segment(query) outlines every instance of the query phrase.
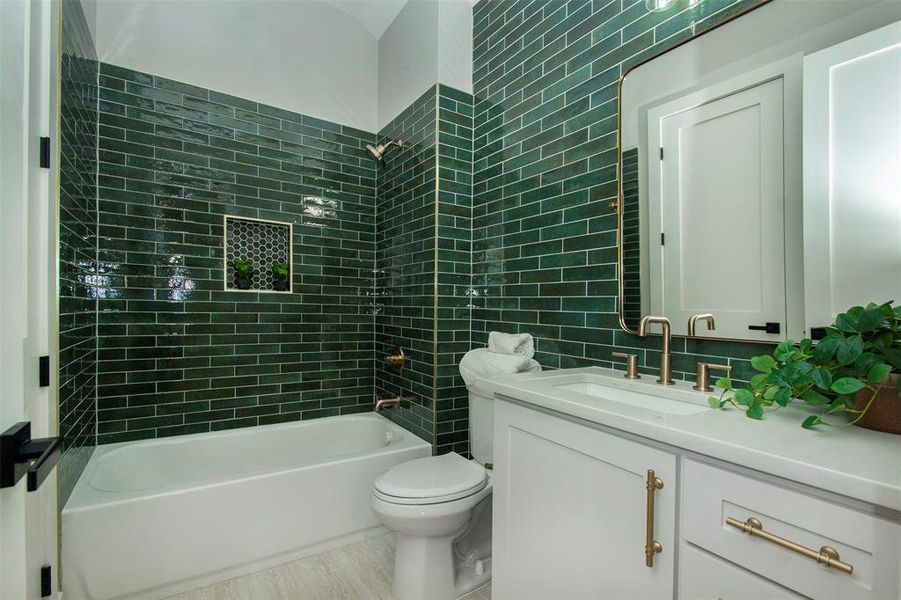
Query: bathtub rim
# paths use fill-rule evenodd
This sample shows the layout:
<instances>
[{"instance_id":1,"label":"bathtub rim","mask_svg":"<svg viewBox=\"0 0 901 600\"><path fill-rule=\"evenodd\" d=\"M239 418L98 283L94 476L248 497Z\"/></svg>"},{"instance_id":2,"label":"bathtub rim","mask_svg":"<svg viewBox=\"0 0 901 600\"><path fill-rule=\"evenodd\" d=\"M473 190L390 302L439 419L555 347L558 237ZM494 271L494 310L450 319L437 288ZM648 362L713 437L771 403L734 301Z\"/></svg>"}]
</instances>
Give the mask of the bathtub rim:
<instances>
[{"instance_id":1,"label":"bathtub rim","mask_svg":"<svg viewBox=\"0 0 901 600\"><path fill-rule=\"evenodd\" d=\"M187 493L197 490L272 477L319 467L328 464L339 464L364 459L374 454L391 455L419 447L431 448L431 444L387 418L374 412L365 412L295 421L235 429L115 443L96 447L61 512L61 516L123 503L139 502L143 500ZM402 435L398 441L376 449L338 455L320 461L281 466L229 475L222 475L186 484L118 491L100 490L90 485L90 480L104 456L135 445L152 446L177 443L181 444L194 440L257 434L263 429L270 431L322 425L331 420L348 420L377 421L389 430Z\"/></svg>"}]
</instances>

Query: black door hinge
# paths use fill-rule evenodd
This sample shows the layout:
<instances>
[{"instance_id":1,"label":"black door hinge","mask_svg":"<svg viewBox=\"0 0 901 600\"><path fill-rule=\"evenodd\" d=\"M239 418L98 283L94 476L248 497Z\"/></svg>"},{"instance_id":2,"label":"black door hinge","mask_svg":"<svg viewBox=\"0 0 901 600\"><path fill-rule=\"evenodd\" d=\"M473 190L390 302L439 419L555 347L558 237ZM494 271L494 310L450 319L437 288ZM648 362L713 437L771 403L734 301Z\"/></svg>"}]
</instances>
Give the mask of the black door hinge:
<instances>
[{"instance_id":1,"label":"black door hinge","mask_svg":"<svg viewBox=\"0 0 901 600\"><path fill-rule=\"evenodd\" d=\"M51 141L49 137L40 137L40 167L49 169L51 165L50 166L51 148Z\"/></svg>"},{"instance_id":2,"label":"black door hinge","mask_svg":"<svg viewBox=\"0 0 901 600\"><path fill-rule=\"evenodd\" d=\"M661 246L665 245L665 233L661 233L660 236L660 240Z\"/></svg>"},{"instance_id":3,"label":"black door hinge","mask_svg":"<svg viewBox=\"0 0 901 600\"><path fill-rule=\"evenodd\" d=\"M41 567L40 574L40 581L41 597L48 597L52 595L52 574L50 565L45 565Z\"/></svg>"},{"instance_id":4,"label":"black door hinge","mask_svg":"<svg viewBox=\"0 0 901 600\"><path fill-rule=\"evenodd\" d=\"M661 147L659 149L659 156L660 160L663 160L664 158L664 149L665 148Z\"/></svg>"},{"instance_id":5,"label":"black door hinge","mask_svg":"<svg viewBox=\"0 0 901 600\"><path fill-rule=\"evenodd\" d=\"M39 356L39 387L46 387L50 386L50 355Z\"/></svg>"}]
</instances>

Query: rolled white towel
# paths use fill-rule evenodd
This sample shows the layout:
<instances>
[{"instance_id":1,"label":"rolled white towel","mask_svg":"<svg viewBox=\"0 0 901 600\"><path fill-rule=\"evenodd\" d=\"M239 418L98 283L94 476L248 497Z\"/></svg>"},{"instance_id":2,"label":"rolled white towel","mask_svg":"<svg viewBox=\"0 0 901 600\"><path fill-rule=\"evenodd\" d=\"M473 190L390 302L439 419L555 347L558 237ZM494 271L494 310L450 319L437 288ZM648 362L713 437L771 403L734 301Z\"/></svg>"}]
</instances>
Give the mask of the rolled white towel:
<instances>
[{"instance_id":1,"label":"rolled white towel","mask_svg":"<svg viewBox=\"0 0 901 600\"><path fill-rule=\"evenodd\" d=\"M471 385L476 379L522 372L541 371L541 365L535 360L520 355L502 354L492 352L485 348L468 351L461 360L459 367L461 375L467 385Z\"/></svg>"},{"instance_id":2,"label":"rolled white towel","mask_svg":"<svg viewBox=\"0 0 901 600\"><path fill-rule=\"evenodd\" d=\"M488 346L488 350L495 353L513 355L519 355L529 359L533 358L534 354L534 341L532 336L526 333L520 334L510 334L494 331L489 332Z\"/></svg>"}]
</instances>

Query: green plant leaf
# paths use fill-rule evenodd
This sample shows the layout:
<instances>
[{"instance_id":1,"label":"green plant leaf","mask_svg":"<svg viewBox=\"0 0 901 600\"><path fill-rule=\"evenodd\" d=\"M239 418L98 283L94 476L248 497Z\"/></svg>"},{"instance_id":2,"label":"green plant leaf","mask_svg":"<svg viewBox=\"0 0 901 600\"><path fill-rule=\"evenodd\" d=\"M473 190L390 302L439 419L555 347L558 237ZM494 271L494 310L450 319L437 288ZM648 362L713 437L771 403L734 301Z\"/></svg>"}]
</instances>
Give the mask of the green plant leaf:
<instances>
[{"instance_id":1,"label":"green plant leaf","mask_svg":"<svg viewBox=\"0 0 901 600\"><path fill-rule=\"evenodd\" d=\"M830 407L827 411L827 414L833 414L847 411L847 406L844 402L839 399L836 399L831 403Z\"/></svg>"},{"instance_id":2,"label":"green plant leaf","mask_svg":"<svg viewBox=\"0 0 901 600\"><path fill-rule=\"evenodd\" d=\"M809 389L801 395L801 399L809 404L814 405L819 405L830 404L832 400L813 389Z\"/></svg>"},{"instance_id":3,"label":"green plant leaf","mask_svg":"<svg viewBox=\"0 0 901 600\"><path fill-rule=\"evenodd\" d=\"M832 391L841 394L852 394L867 386L865 384L856 378L850 377L843 377L833 382L831 387Z\"/></svg>"},{"instance_id":4,"label":"green plant leaf","mask_svg":"<svg viewBox=\"0 0 901 600\"><path fill-rule=\"evenodd\" d=\"M880 327L883 323L884 319L882 310L879 308L869 308L860 314L858 321L857 328L862 333L874 331Z\"/></svg>"},{"instance_id":5,"label":"green plant leaf","mask_svg":"<svg viewBox=\"0 0 901 600\"><path fill-rule=\"evenodd\" d=\"M852 408L856 406L856 398L855 394L845 394L837 397L833 402L841 402L848 408Z\"/></svg>"},{"instance_id":6,"label":"green plant leaf","mask_svg":"<svg viewBox=\"0 0 901 600\"><path fill-rule=\"evenodd\" d=\"M851 311L837 315L834 323L836 328L843 333L853 333L858 331L858 323L856 318L852 316Z\"/></svg>"},{"instance_id":7,"label":"green plant leaf","mask_svg":"<svg viewBox=\"0 0 901 600\"><path fill-rule=\"evenodd\" d=\"M776 403L783 407L787 405L792 399L792 389L789 387L781 387L778 392L773 399Z\"/></svg>"},{"instance_id":8,"label":"green plant leaf","mask_svg":"<svg viewBox=\"0 0 901 600\"><path fill-rule=\"evenodd\" d=\"M749 383L749 387L753 390L757 390L763 387L763 385L767 380L769 378L769 374L765 373L759 373L750 379Z\"/></svg>"},{"instance_id":9,"label":"green plant leaf","mask_svg":"<svg viewBox=\"0 0 901 600\"><path fill-rule=\"evenodd\" d=\"M865 308L859 305L856 305L846 310L846 314L856 320L858 320L862 313L864 312Z\"/></svg>"},{"instance_id":10,"label":"green plant leaf","mask_svg":"<svg viewBox=\"0 0 901 600\"><path fill-rule=\"evenodd\" d=\"M759 420L763 418L764 412L762 406L758 405L753 405L746 410L746 415L753 419Z\"/></svg>"},{"instance_id":11,"label":"green plant leaf","mask_svg":"<svg viewBox=\"0 0 901 600\"><path fill-rule=\"evenodd\" d=\"M253 274L253 266L251 261L243 259L236 259L233 264L234 268L236 274L243 277L251 277Z\"/></svg>"},{"instance_id":12,"label":"green plant leaf","mask_svg":"<svg viewBox=\"0 0 901 600\"><path fill-rule=\"evenodd\" d=\"M776 366L776 361L771 355L762 355L760 356L751 357L751 366L756 370L765 373L771 372Z\"/></svg>"},{"instance_id":13,"label":"green plant leaf","mask_svg":"<svg viewBox=\"0 0 901 600\"><path fill-rule=\"evenodd\" d=\"M844 340L840 335L827 335L827 336L819 341L814 349L813 356L814 362L823 365L829 362L834 356L839 344Z\"/></svg>"},{"instance_id":14,"label":"green plant leaf","mask_svg":"<svg viewBox=\"0 0 901 600\"><path fill-rule=\"evenodd\" d=\"M711 408L718 409L722 409L724 402L715 397L711 396L708 399L708 403Z\"/></svg>"},{"instance_id":15,"label":"green plant leaf","mask_svg":"<svg viewBox=\"0 0 901 600\"><path fill-rule=\"evenodd\" d=\"M836 350L835 357L839 364L843 366L849 365L855 362L861 355L863 351L863 339L858 334L843 340L838 346Z\"/></svg>"},{"instance_id":16,"label":"green plant leaf","mask_svg":"<svg viewBox=\"0 0 901 600\"><path fill-rule=\"evenodd\" d=\"M755 398L752 392L746 389L736 389L735 392L735 400L738 404L749 407L753 406L755 403Z\"/></svg>"},{"instance_id":17,"label":"green plant leaf","mask_svg":"<svg viewBox=\"0 0 901 600\"><path fill-rule=\"evenodd\" d=\"M821 389L826 390L831 390L832 378L831 372L828 369L820 367L812 372L812 379L815 385Z\"/></svg>"},{"instance_id":18,"label":"green plant leaf","mask_svg":"<svg viewBox=\"0 0 901 600\"><path fill-rule=\"evenodd\" d=\"M795 344L793 340L784 340L778 344L773 353L773 356L780 361L787 361L795 352Z\"/></svg>"},{"instance_id":19,"label":"green plant leaf","mask_svg":"<svg viewBox=\"0 0 901 600\"><path fill-rule=\"evenodd\" d=\"M289 266L285 263L274 263L272 267L272 273L273 277L277 280L284 280L288 279L289 273Z\"/></svg>"},{"instance_id":20,"label":"green plant leaf","mask_svg":"<svg viewBox=\"0 0 901 600\"><path fill-rule=\"evenodd\" d=\"M729 391L733 389L732 383L730 379L725 377L722 377L717 379L714 385L718 388Z\"/></svg>"},{"instance_id":21,"label":"green plant leaf","mask_svg":"<svg viewBox=\"0 0 901 600\"><path fill-rule=\"evenodd\" d=\"M875 355L871 352L863 352L854 363L854 369L861 374L866 374L873 365L879 362Z\"/></svg>"},{"instance_id":22,"label":"green plant leaf","mask_svg":"<svg viewBox=\"0 0 901 600\"><path fill-rule=\"evenodd\" d=\"M867 380L872 384L877 383L881 383L887 379L891 372L892 368L890 365L883 363L876 363L867 371Z\"/></svg>"},{"instance_id":23,"label":"green plant leaf","mask_svg":"<svg viewBox=\"0 0 901 600\"><path fill-rule=\"evenodd\" d=\"M802 423L802 428L809 429L823 422L818 415L811 415L805 419Z\"/></svg>"}]
</instances>

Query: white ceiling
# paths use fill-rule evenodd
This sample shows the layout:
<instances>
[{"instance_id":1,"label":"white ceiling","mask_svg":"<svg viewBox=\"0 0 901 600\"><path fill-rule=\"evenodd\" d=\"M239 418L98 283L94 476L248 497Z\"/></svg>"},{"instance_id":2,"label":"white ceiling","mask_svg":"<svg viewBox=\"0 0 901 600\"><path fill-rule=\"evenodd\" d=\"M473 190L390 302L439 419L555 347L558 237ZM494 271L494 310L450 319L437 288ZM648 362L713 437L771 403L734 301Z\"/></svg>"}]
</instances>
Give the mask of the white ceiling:
<instances>
[{"instance_id":1,"label":"white ceiling","mask_svg":"<svg viewBox=\"0 0 901 600\"><path fill-rule=\"evenodd\" d=\"M404 6L408 0L320 0L327 4L333 6L357 20L367 29L374 38L379 39Z\"/></svg>"}]
</instances>

